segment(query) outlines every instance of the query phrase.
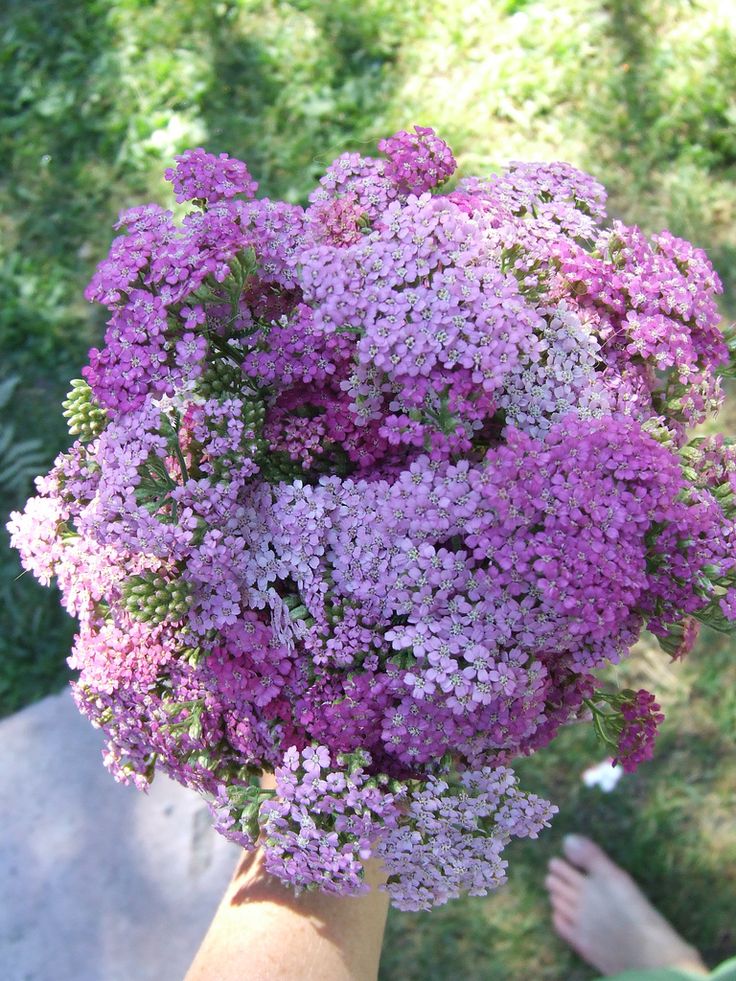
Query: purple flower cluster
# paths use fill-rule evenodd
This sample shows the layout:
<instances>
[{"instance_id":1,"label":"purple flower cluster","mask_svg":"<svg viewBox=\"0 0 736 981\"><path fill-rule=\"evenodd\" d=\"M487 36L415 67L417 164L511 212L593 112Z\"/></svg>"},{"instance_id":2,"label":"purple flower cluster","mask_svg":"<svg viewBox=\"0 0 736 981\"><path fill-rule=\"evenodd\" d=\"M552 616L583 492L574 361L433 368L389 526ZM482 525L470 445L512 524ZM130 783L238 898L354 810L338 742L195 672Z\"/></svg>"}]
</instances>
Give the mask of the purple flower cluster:
<instances>
[{"instance_id":1,"label":"purple flower cluster","mask_svg":"<svg viewBox=\"0 0 736 981\"><path fill-rule=\"evenodd\" d=\"M249 198L255 197L258 185L252 178L245 164L241 161L230 158L228 154L222 153L218 156L208 153L202 148L196 148L185 152L175 158L177 162L176 167L165 170L165 178L172 183L177 201L203 200L210 204L239 195Z\"/></svg>"},{"instance_id":2,"label":"purple flower cluster","mask_svg":"<svg viewBox=\"0 0 736 981\"><path fill-rule=\"evenodd\" d=\"M178 198L194 203L180 223L156 204L129 209L86 294L109 309L108 331L64 406L77 440L38 484L38 493L8 525L24 566L45 584L55 578L79 629L71 656L77 705L107 735L106 763L116 778L145 786L157 768L204 795L219 831L248 848L261 841L269 870L294 886L355 894L364 888L364 861L381 857L393 903L405 909L427 908L464 893L482 895L505 880L504 848L511 837L536 836L555 809L517 788L510 763L548 744L561 726L591 710L596 726L628 769L649 757L659 716L653 695L599 693L594 672L625 657L645 627L674 658L691 649L701 621L728 630L736 619L736 449L721 437L691 438L687 429L722 401L719 374L733 369L717 321L718 280L703 252L665 232L649 241L639 230L606 222L604 188L567 164L516 164L489 180L466 178L445 190L456 165L449 147L430 130L418 127L380 143L386 159L346 152L329 166L305 207L258 198L244 163L193 149L168 174ZM275 772L276 792L260 790L254 778Z\"/></svg>"},{"instance_id":3,"label":"purple flower cluster","mask_svg":"<svg viewBox=\"0 0 736 981\"><path fill-rule=\"evenodd\" d=\"M592 714L596 732L613 755L612 762L614 766L620 763L626 772L634 772L640 764L652 758L659 727L666 717L661 712L654 695L643 688L636 692L630 690L614 693L600 691L592 693L590 698L586 698L585 703ZM681 641L680 648L690 643L686 626L682 633L686 635ZM681 656L681 650L674 650L675 656Z\"/></svg>"},{"instance_id":4,"label":"purple flower cluster","mask_svg":"<svg viewBox=\"0 0 736 981\"><path fill-rule=\"evenodd\" d=\"M387 156L386 176L403 191L418 194L434 189L450 178L455 170L457 165L449 146L428 127L414 126L414 133L400 132L390 138L379 141L378 149Z\"/></svg>"},{"instance_id":5,"label":"purple flower cluster","mask_svg":"<svg viewBox=\"0 0 736 981\"><path fill-rule=\"evenodd\" d=\"M413 795L399 825L390 829L381 839L377 852L388 874L388 890L395 907L406 910L419 910L442 904L465 893L472 896L483 896L505 882L507 863L500 855L511 838L536 837L556 812L556 808L540 798L518 791L513 771L505 767L485 767L480 770L463 772L456 788L450 787L446 781L433 776Z\"/></svg>"},{"instance_id":6,"label":"purple flower cluster","mask_svg":"<svg viewBox=\"0 0 736 981\"><path fill-rule=\"evenodd\" d=\"M657 729L664 720L664 716L660 711L654 695L642 688L629 699L622 702L620 709L624 722L618 741L616 763L621 763L625 771L630 772L634 771L640 763L652 758Z\"/></svg>"},{"instance_id":7,"label":"purple flower cluster","mask_svg":"<svg viewBox=\"0 0 736 981\"><path fill-rule=\"evenodd\" d=\"M323 746L308 746L299 753L294 746L285 752L282 764L276 768L276 797L262 806L261 819L267 870L300 888L318 885L325 891L353 894L368 891L362 875L363 863L374 853L373 841L397 826L400 812L400 800L405 788L400 785L398 797L388 789L389 778L376 779L363 769L370 764L370 755L358 751L347 758L340 756L333 762L329 750Z\"/></svg>"}]
</instances>

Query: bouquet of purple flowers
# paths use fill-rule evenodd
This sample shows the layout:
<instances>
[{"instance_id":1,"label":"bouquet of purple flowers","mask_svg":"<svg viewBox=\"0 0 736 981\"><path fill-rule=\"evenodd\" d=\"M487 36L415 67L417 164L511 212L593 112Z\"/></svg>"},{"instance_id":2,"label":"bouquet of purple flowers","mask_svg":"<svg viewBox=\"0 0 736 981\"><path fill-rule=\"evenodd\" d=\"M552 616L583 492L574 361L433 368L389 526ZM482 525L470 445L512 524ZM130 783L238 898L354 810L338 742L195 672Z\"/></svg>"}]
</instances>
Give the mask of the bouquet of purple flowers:
<instances>
[{"instance_id":1,"label":"bouquet of purple flowers","mask_svg":"<svg viewBox=\"0 0 736 981\"><path fill-rule=\"evenodd\" d=\"M502 175L447 184L457 165L448 146L426 127L379 142L380 158L345 152L329 166L306 207L255 197L256 185L243 162L199 149L184 152L166 175L188 210L181 221L155 203L122 212L117 237L85 293L109 309L108 331L64 404L74 441L9 526L25 567L44 583L57 579L65 606L80 622L69 664L80 673L72 688L79 708L107 736L106 764L116 778L145 788L158 769L203 795L220 832L247 848L262 845L267 869L290 884L348 894L364 890L364 861L382 859L394 905L422 910L462 894L482 895L505 880L504 847L512 837L536 837L556 808L519 788L509 763L548 744L562 724L586 716L626 769L649 757L661 713L650 692L598 690L593 672L624 657L645 626L673 658L691 649L701 621L727 631L736 619L736 448L725 438L689 435L723 400L720 377L733 371L715 300L722 287L704 252L665 231L652 237L605 217L603 186L567 164L513 163ZM261 773L274 772L276 790L261 789Z\"/></svg>"}]
</instances>

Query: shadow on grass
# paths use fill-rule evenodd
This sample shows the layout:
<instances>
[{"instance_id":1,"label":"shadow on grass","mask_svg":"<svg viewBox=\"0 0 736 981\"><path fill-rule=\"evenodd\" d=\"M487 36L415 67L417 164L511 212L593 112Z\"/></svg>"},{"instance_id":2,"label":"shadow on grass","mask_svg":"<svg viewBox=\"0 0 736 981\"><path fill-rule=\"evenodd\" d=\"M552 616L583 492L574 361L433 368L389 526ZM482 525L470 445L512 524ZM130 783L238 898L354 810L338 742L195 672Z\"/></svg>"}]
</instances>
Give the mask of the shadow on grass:
<instances>
[{"instance_id":1,"label":"shadow on grass","mask_svg":"<svg viewBox=\"0 0 736 981\"><path fill-rule=\"evenodd\" d=\"M651 166L658 154L658 148L652 145L651 135L653 128L664 109L658 73L652 63L651 51L653 27L648 8L652 4L638 0L610 0L603 5L609 14L609 36L618 52L618 67L609 80L610 96L615 112L601 116L601 121L608 124L599 135L599 142L623 162L641 186L646 187L651 177Z\"/></svg>"},{"instance_id":2,"label":"shadow on grass","mask_svg":"<svg viewBox=\"0 0 736 981\"><path fill-rule=\"evenodd\" d=\"M117 173L116 159L124 134L124 122L114 110L118 80L113 52L114 37L107 23L107 4L100 2L76 3L71 0L11 0L3 12L3 50L0 92L0 152L6 252L0 276L3 301L0 305L0 334L2 350L12 352L13 363L28 377L45 375L45 382L52 387L65 369L72 370L83 356L91 336L85 327L81 297L77 310L69 311L69 286L80 282L80 269L92 270L93 258L80 256L80 248L111 213L110 190Z\"/></svg>"},{"instance_id":3,"label":"shadow on grass","mask_svg":"<svg viewBox=\"0 0 736 981\"><path fill-rule=\"evenodd\" d=\"M372 137L379 135L382 116L399 81L398 57L402 30L392 30L380 5L367 4L357 10L354 2L341 0L328 4L294 4L293 17L283 25L286 38L278 41L254 32L248 18L233 7L231 15L210 22L213 79L199 106L210 135L210 147L215 151L225 150L244 159L260 184L260 193L305 203L307 195L332 159L344 150L361 149L361 139L370 140L370 150L362 146L363 152L376 152ZM294 65L291 76L283 63L284 55L302 45L313 51L311 61Z\"/></svg>"},{"instance_id":4,"label":"shadow on grass","mask_svg":"<svg viewBox=\"0 0 736 981\"><path fill-rule=\"evenodd\" d=\"M4 372L22 378L10 416L19 435L41 437L50 460L69 441L59 407L70 376L77 373L92 338L92 319L73 297L93 260L80 257L80 249L94 227L110 213L109 190L114 180L117 150L122 136L119 118L111 113L117 82L111 50L114 40L107 24L107 3L89 2L83 6L70 0L12 0L4 5L0 23L4 47L0 59L0 192L4 253L0 259L0 347ZM0 533L0 716L59 687L68 675L65 662L74 626L59 605L58 596L38 586L30 575L22 575L16 556L9 549L4 528ZM4 525L8 510L22 501L0 500L0 525Z\"/></svg>"},{"instance_id":5,"label":"shadow on grass","mask_svg":"<svg viewBox=\"0 0 736 981\"><path fill-rule=\"evenodd\" d=\"M729 231L730 196L719 201L718 181L730 185L736 173L736 140L731 109L736 98L736 53L728 24L712 30L708 40L709 72L691 75L688 86L672 87L672 73L676 71L673 52L661 35L684 13L690 13L692 5L683 0L665 3L660 0L604 0L600 7L605 15L603 37L613 53L610 73L589 99L589 157L591 169L602 168L611 198L612 211L627 220L659 227L664 223L673 232L706 249L724 284L723 308L727 316L736 315L736 243ZM714 218L723 212L720 231L714 228ZM706 98L701 90L706 84L713 95Z\"/></svg>"}]
</instances>

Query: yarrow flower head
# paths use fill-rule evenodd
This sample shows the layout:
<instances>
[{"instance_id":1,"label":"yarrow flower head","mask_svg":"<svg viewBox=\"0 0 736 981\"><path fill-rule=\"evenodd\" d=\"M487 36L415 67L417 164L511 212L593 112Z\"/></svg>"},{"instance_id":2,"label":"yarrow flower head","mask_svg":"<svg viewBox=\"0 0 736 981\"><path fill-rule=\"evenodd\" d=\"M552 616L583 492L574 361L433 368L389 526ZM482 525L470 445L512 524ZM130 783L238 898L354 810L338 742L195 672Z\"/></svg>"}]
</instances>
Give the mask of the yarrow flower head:
<instances>
[{"instance_id":1,"label":"yarrow flower head","mask_svg":"<svg viewBox=\"0 0 736 981\"><path fill-rule=\"evenodd\" d=\"M158 769L203 795L218 831L247 848L263 845L268 870L296 888L355 894L365 891L365 861L380 857L394 906L424 910L463 894L482 895L506 881L505 847L513 837L537 837L555 812L553 805L518 787L512 762L549 744L561 726L588 713L600 738L628 772L650 758L663 717L653 693L600 691L595 672L626 657L645 626L672 658L687 655L703 622L727 631L736 625L736 448L721 437L692 436L689 429L719 407L736 342L719 330L716 298L722 287L704 252L665 232L651 237L605 217L605 191L595 179L564 163L515 163L499 174L444 186L456 168L451 150L430 128L417 126L380 142L381 157L345 152L326 168L306 207L260 198L245 163L198 148L184 152L166 173L178 201L194 203L182 220L155 203L126 210L85 295L106 308L107 330L63 406L75 442L37 482L37 493L8 525L23 566L45 584L57 581L64 606L80 622L70 659L76 703L106 737L105 763L116 778L145 788ZM275 791L257 784L262 773L275 773Z\"/></svg>"},{"instance_id":2,"label":"yarrow flower head","mask_svg":"<svg viewBox=\"0 0 736 981\"><path fill-rule=\"evenodd\" d=\"M626 772L634 772L641 763L652 758L658 729L665 719L653 694L643 689L636 692L629 690L618 693L595 692L586 702L593 714L596 730L606 744L610 746L613 753L613 765L621 764Z\"/></svg>"},{"instance_id":3,"label":"yarrow flower head","mask_svg":"<svg viewBox=\"0 0 736 981\"><path fill-rule=\"evenodd\" d=\"M415 126L413 133L402 131L387 139L379 141L377 148L388 157L389 162L386 168L386 175L403 190L417 194L421 194L441 185L454 173L457 165L449 146L429 127Z\"/></svg>"},{"instance_id":4,"label":"yarrow flower head","mask_svg":"<svg viewBox=\"0 0 736 981\"><path fill-rule=\"evenodd\" d=\"M624 722L618 742L617 757L613 763L620 762L627 773L633 770L642 762L652 758L657 730L665 717L661 712L653 694L641 688L633 697L621 703L621 712Z\"/></svg>"},{"instance_id":5,"label":"yarrow flower head","mask_svg":"<svg viewBox=\"0 0 736 981\"><path fill-rule=\"evenodd\" d=\"M222 152L219 156L208 153L202 148L186 151L175 158L177 162L176 167L165 170L165 178L173 184L177 201L203 200L211 204L240 195L251 198L255 195L258 185L253 179L244 163Z\"/></svg>"}]
</instances>

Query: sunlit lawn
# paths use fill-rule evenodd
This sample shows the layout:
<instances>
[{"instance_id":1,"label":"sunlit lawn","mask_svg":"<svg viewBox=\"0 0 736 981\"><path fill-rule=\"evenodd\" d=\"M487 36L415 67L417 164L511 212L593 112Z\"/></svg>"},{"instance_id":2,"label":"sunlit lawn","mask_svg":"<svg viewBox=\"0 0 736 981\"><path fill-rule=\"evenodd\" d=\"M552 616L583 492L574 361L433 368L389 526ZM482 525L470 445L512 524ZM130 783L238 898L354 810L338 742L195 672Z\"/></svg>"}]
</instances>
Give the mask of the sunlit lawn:
<instances>
[{"instance_id":1,"label":"sunlit lawn","mask_svg":"<svg viewBox=\"0 0 736 981\"><path fill-rule=\"evenodd\" d=\"M172 203L160 174L175 152L199 144L245 158L265 194L302 201L327 161L348 148L370 152L379 137L416 122L434 126L453 145L464 173L487 173L511 159L565 159L594 173L610 188L611 212L650 230L666 226L708 248L727 287L723 310L733 316L736 273L736 15L730 1L630 0L552 2L395 0L262 2L7 0L0 15L0 378L17 374L22 385L0 425L40 438L48 462L66 439L58 405L103 322L81 299L82 289L112 236L111 224L120 208L149 198ZM543 840L512 847L510 884L488 900L459 901L429 915L392 915L384 958L384 978L579 981L592 975L550 935L541 884L546 860L569 828L587 830L630 866L670 916L714 960L736 947L736 861L734 735L736 728L736 666L732 648L710 633L687 664L670 666L665 656L647 648L618 671L656 689L669 714L657 759L608 794L582 787L579 773L602 755L587 727L568 728L550 749L519 766L527 789L552 795L561 811ZM14 710L63 684L65 654L73 631L50 594L23 577L2 536L0 547L0 713ZM2 513L21 501L2 484L6 459L0 454Z\"/></svg>"}]
</instances>

